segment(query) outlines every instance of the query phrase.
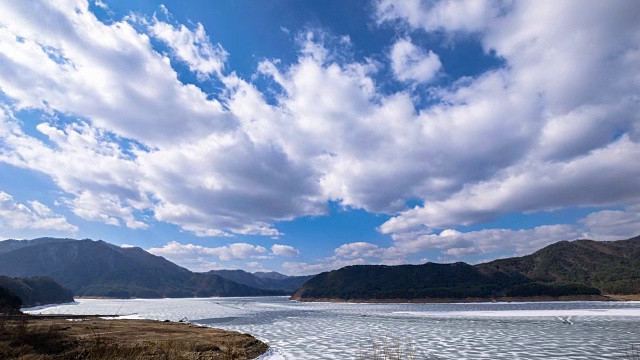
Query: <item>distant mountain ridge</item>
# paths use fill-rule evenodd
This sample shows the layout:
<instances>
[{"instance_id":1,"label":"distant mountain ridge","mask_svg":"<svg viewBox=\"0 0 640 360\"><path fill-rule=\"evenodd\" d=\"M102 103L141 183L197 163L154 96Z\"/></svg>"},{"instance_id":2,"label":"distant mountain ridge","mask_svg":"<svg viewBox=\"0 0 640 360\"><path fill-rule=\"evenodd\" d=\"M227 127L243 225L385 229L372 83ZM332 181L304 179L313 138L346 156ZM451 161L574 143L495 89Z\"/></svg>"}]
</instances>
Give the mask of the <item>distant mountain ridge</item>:
<instances>
[{"instance_id":1,"label":"distant mountain ridge","mask_svg":"<svg viewBox=\"0 0 640 360\"><path fill-rule=\"evenodd\" d=\"M505 298L579 296L590 297L603 293L614 294L640 294L640 236L631 239L609 242L588 240L564 241L550 245L528 256L501 259L473 266L465 263L386 266L364 265L350 266L320 274L306 282L291 298L299 300L371 300L464 299L469 298L486 299Z\"/></svg>"},{"instance_id":2,"label":"distant mountain ridge","mask_svg":"<svg viewBox=\"0 0 640 360\"><path fill-rule=\"evenodd\" d=\"M290 276L279 273L274 271L268 272L257 271L252 274L262 279L268 279L281 280L293 277L294 276Z\"/></svg>"},{"instance_id":3,"label":"distant mountain ridge","mask_svg":"<svg viewBox=\"0 0 640 360\"><path fill-rule=\"evenodd\" d=\"M0 241L0 254L26 247L43 244L54 243L72 241L76 239L62 238L57 238L45 237L31 240L16 240L12 239L4 240Z\"/></svg>"},{"instance_id":4,"label":"distant mountain ridge","mask_svg":"<svg viewBox=\"0 0 640 360\"><path fill-rule=\"evenodd\" d=\"M127 298L131 297L148 298L177 297L245 296L284 295L284 291L258 289L237 283L213 274L194 273L161 257L153 255L139 248L123 248L103 241L42 238L41 239L0 242L0 275L19 277L48 276L70 289L78 296L86 296Z\"/></svg>"},{"instance_id":5,"label":"distant mountain ridge","mask_svg":"<svg viewBox=\"0 0 640 360\"><path fill-rule=\"evenodd\" d=\"M315 275L305 276L288 276L274 272L268 273L260 273L260 276L241 270L213 270L206 273L217 275L240 284L262 289L275 290L283 291L291 294L297 290L303 284Z\"/></svg>"}]
</instances>

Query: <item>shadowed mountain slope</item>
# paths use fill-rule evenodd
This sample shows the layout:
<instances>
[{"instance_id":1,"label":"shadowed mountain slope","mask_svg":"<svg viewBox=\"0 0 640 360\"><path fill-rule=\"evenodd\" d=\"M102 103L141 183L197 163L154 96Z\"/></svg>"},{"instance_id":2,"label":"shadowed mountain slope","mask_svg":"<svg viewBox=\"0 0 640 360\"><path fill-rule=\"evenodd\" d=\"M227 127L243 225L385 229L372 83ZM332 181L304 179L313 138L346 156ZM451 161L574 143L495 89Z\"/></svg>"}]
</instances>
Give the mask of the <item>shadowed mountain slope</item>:
<instances>
[{"instance_id":1,"label":"shadowed mountain slope","mask_svg":"<svg viewBox=\"0 0 640 360\"><path fill-rule=\"evenodd\" d=\"M102 241L80 240L43 241L38 239L31 241L24 240L17 249L0 253L0 275L19 277L48 276L71 289L77 296L92 296L125 298L132 297L151 298L170 297L247 296L282 295L282 292L257 289L231 281L215 275L194 273L161 257L153 255L139 248L122 248Z\"/></svg>"},{"instance_id":2,"label":"shadowed mountain slope","mask_svg":"<svg viewBox=\"0 0 640 360\"><path fill-rule=\"evenodd\" d=\"M0 276L0 286L8 289L21 299L22 306L27 307L50 304L74 302L72 291L60 285L51 278L47 277L15 278Z\"/></svg>"}]
</instances>

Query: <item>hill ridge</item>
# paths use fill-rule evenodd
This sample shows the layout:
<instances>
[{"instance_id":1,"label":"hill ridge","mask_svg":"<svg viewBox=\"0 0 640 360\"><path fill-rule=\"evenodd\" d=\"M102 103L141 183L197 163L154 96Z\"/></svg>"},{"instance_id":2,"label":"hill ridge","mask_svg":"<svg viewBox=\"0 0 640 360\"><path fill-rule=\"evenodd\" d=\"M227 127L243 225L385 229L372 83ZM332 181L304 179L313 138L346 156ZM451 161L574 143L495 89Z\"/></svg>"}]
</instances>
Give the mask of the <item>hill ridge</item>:
<instances>
[{"instance_id":1,"label":"hill ridge","mask_svg":"<svg viewBox=\"0 0 640 360\"><path fill-rule=\"evenodd\" d=\"M419 299L462 299L469 298L486 299L540 296L552 297L569 296L582 296L589 297L601 294L640 294L640 236L628 239L615 241L598 241L586 239L558 242L547 246L529 255L495 260L486 263L471 265L461 262L446 264L428 263L417 265L355 265L320 274L305 283L291 298L298 300L329 299L349 300L354 299L366 300Z\"/></svg>"},{"instance_id":2,"label":"hill ridge","mask_svg":"<svg viewBox=\"0 0 640 360\"><path fill-rule=\"evenodd\" d=\"M212 274L194 273L169 261L162 257L151 254L139 248L124 248L99 240L85 239L81 240L65 239L46 241L28 240L16 249L0 253L0 275L19 277L48 276L68 287L78 296L93 296L122 298L137 297L143 298L213 296L243 296L284 295L285 292L252 288Z\"/></svg>"}]
</instances>

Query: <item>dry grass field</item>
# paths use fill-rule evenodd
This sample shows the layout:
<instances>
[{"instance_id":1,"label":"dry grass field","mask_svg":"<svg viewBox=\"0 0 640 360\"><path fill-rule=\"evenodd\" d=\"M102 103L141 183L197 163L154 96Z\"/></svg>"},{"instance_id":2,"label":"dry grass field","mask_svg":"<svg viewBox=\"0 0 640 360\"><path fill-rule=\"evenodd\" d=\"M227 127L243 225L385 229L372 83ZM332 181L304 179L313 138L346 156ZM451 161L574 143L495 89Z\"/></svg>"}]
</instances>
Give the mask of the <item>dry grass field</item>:
<instances>
[{"instance_id":1,"label":"dry grass field","mask_svg":"<svg viewBox=\"0 0 640 360\"><path fill-rule=\"evenodd\" d=\"M94 318L74 319L70 321L64 318L41 318L29 316L8 318L0 316L0 359L46 360L51 359L177 359L211 359L230 360L253 359L266 351L268 346L250 335L181 323L144 320L109 320Z\"/></svg>"}]
</instances>

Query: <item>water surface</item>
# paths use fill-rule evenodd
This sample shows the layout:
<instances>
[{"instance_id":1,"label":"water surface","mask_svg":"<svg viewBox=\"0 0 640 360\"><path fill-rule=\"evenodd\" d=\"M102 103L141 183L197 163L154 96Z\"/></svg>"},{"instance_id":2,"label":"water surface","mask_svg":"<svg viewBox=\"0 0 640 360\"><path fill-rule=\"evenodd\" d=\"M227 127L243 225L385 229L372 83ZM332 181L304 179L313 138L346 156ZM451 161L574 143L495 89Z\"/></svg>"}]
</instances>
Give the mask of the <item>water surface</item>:
<instances>
[{"instance_id":1,"label":"water surface","mask_svg":"<svg viewBox=\"0 0 640 360\"><path fill-rule=\"evenodd\" d=\"M285 297L251 298L161 299L104 300L82 299L73 304L60 305L30 310L35 313L93 314L122 314L148 319L177 321L184 318L203 325L249 333L268 343L282 359L351 359L370 348L373 339L379 342L412 344L420 356L441 359L622 359L625 348L633 344L640 344L640 302L563 302L442 304L363 304L341 303L302 303L290 301Z\"/></svg>"}]
</instances>

